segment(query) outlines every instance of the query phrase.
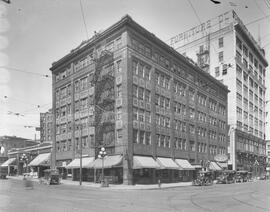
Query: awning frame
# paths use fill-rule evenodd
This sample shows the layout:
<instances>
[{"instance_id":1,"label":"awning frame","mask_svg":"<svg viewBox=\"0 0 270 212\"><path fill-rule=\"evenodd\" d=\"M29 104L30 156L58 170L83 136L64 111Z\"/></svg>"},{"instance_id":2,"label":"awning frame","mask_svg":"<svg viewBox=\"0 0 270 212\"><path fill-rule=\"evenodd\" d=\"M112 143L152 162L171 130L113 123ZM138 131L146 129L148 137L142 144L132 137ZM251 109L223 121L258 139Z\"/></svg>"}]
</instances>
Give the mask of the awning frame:
<instances>
[{"instance_id":1,"label":"awning frame","mask_svg":"<svg viewBox=\"0 0 270 212\"><path fill-rule=\"evenodd\" d=\"M80 158L76 158L74 159L64 168L69 169L76 169L80 168ZM94 158L94 157L83 157L82 160L82 168L88 168L88 167L92 162L93 164Z\"/></svg>"},{"instance_id":2,"label":"awning frame","mask_svg":"<svg viewBox=\"0 0 270 212\"><path fill-rule=\"evenodd\" d=\"M131 168L136 169L141 169L145 168L152 169L159 169L163 168L159 165L159 163L154 160L151 156L139 156L135 155L134 157L133 155L133 167ZM143 161L144 160L146 161ZM147 163L149 164L146 164Z\"/></svg>"},{"instance_id":3,"label":"awning frame","mask_svg":"<svg viewBox=\"0 0 270 212\"><path fill-rule=\"evenodd\" d=\"M15 166L17 165L12 165L12 162L13 164L16 160L16 158L10 158L2 164L1 163L1 167Z\"/></svg>"}]
</instances>

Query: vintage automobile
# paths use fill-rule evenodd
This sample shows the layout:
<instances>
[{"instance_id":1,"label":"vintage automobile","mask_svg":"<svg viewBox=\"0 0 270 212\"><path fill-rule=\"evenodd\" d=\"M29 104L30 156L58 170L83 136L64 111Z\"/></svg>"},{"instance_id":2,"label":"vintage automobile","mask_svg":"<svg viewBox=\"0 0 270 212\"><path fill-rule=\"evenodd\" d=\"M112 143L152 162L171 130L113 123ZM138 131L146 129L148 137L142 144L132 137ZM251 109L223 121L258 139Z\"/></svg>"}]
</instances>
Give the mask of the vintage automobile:
<instances>
[{"instance_id":1,"label":"vintage automobile","mask_svg":"<svg viewBox=\"0 0 270 212\"><path fill-rule=\"evenodd\" d=\"M53 169L48 169L44 170L44 176L43 180L46 184L50 185L55 184L60 184L60 175L58 171L59 170Z\"/></svg>"},{"instance_id":2,"label":"vintage automobile","mask_svg":"<svg viewBox=\"0 0 270 212\"><path fill-rule=\"evenodd\" d=\"M248 175L248 171L242 170L241 171L237 171L236 174L235 178L235 182L247 182L249 178Z\"/></svg>"},{"instance_id":3,"label":"vintage automobile","mask_svg":"<svg viewBox=\"0 0 270 212\"><path fill-rule=\"evenodd\" d=\"M257 178L260 180L266 180L267 178L267 176L266 175L262 175Z\"/></svg>"},{"instance_id":4,"label":"vintage automobile","mask_svg":"<svg viewBox=\"0 0 270 212\"><path fill-rule=\"evenodd\" d=\"M212 185L213 183L213 173L210 171L199 171L197 175L197 180L196 178L193 182L193 185L199 186L203 186Z\"/></svg>"},{"instance_id":5,"label":"vintage automobile","mask_svg":"<svg viewBox=\"0 0 270 212\"><path fill-rule=\"evenodd\" d=\"M235 176L236 172L232 170L225 170L221 172L221 173L217 178L217 183L223 183L227 184L230 183L234 183L235 181Z\"/></svg>"},{"instance_id":6,"label":"vintage automobile","mask_svg":"<svg viewBox=\"0 0 270 212\"><path fill-rule=\"evenodd\" d=\"M8 167L3 166L5 167L0 166L0 179L6 179L6 177L8 174Z\"/></svg>"}]
</instances>

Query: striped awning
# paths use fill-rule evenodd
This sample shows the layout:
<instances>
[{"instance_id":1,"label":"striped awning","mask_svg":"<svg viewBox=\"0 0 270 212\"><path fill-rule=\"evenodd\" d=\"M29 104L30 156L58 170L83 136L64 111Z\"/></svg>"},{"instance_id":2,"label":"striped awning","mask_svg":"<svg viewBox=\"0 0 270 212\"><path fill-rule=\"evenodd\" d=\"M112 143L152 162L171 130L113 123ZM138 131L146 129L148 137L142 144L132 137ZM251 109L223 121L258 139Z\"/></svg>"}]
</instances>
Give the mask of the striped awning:
<instances>
[{"instance_id":1,"label":"striped awning","mask_svg":"<svg viewBox=\"0 0 270 212\"><path fill-rule=\"evenodd\" d=\"M73 169L80 168L80 158L75 158L74 160L69 163L66 167L68 169ZM94 159L94 157L83 157L82 160L82 168L88 168L91 163L93 163Z\"/></svg>"},{"instance_id":2,"label":"striped awning","mask_svg":"<svg viewBox=\"0 0 270 212\"><path fill-rule=\"evenodd\" d=\"M1 167L4 167L11 166L13 162L14 163L16 160L16 158L10 158L2 164L1 163Z\"/></svg>"},{"instance_id":3,"label":"striped awning","mask_svg":"<svg viewBox=\"0 0 270 212\"><path fill-rule=\"evenodd\" d=\"M226 169L228 167L228 163L226 162L217 162L218 165L222 168Z\"/></svg>"},{"instance_id":4,"label":"striped awning","mask_svg":"<svg viewBox=\"0 0 270 212\"><path fill-rule=\"evenodd\" d=\"M102 160L103 159L97 158L93 163L89 164L88 168L102 169L102 167L105 168L109 168L122 166L122 162L123 156L121 155L112 155L110 156L106 156L103 160L104 160L102 165Z\"/></svg>"},{"instance_id":5,"label":"striped awning","mask_svg":"<svg viewBox=\"0 0 270 212\"><path fill-rule=\"evenodd\" d=\"M42 153L44 154L40 154L29 163L28 166L50 166L50 159L51 153Z\"/></svg>"},{"instance_id":6,"label":"striped awning","mask_svg":"<svg viewBox=\"0 0 270 212\"><path fill-rule=\"evenodd\" d=\"M211 161L209 164L209 169L213 171L220 171L223 169L215 162Z\"/></svg>"},{"instance_id":7,"label":"striped awning","mask_svg":"<svg viewBox=\"0 0 270 212\"><path fill-rule=\"evenodd\" d=\"M164 169L175 169L177 170L182 169L172 160L174 159L169 158L157 157L157 159L156 160L163 170Z\"/></svg>"},{"instance_id":8,"label":"striped awning","mask_svg":"<svg viewBox=\"0 0 270 212\"><path fill-rule=\"evenodd\" d=\"M175 159L175 161L180 167L180 169L185 170L195 170L195 168L190 164L188 160L182 159Z\"/></svg>"},{"instance_id":9,"label":"striped awning","mask_svg":"<svg viewBox=\"0 0 270 212\"><path fill-rule=\"evenodd\" d=\"M159 169L161 168L159 164L151 157L143 156L133 156L133 169L141 169L146 168Z\"/></svg>"}]
</instances>

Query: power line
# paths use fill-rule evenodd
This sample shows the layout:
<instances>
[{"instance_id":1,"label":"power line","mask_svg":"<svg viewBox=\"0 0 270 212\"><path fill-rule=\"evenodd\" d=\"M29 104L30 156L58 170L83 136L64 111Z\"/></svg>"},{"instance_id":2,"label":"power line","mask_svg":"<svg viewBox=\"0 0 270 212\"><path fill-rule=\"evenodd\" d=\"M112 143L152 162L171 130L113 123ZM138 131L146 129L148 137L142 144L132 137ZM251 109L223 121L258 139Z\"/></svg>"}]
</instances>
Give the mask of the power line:
<instances>
[{"instance_id":1,"label":"power line","mask_svg":"<svg viewBox=\"0 0 270 212\"><path fill-rule=\"evenodd\" d=\"M191 0L188 0L188 1L192 8L194 13L195 13L196 16L200 24L202 24L202 23L195 8L193 6L191 2ZM214 46L210 44L212 43L209 41L208 41L210 46L212 47L216 54L217 52ZM208 36L211 34L207 35Z\"/></svg>"},{"instance_id":2,"label":"power line","mask_svg":"<svg viewBox=\"0 0 270 212\"><path fill-rule=\"evenodd\" d=\"M20 72L30 74L44 77L49 78L51 78L51 76L37 73L33 72L31 72L20 69L6 66L0 66L0 70L3 69L8 69L8 70Z\"/></svg>"},{"instance_id":3,"label":"power line","mask_svg":"<svg viewBox=\"0 0 270 212\"><path fill-rule=\"evenodd\" d=\"M188 0L189 3L193 10L193 11L195 14L200 24L201 24L201 21L197 13L197 12L193 6L190 0Z\"/></svg>"},{"instance_id":4,"label":"power line","mask_svg":"<svg viewBox=\"0 0 270 212\"><path fill-rule=\"evenodd\" d=\"M268 18L269 17L261 8L257 2L257 0L254 1L258 9L263 13L265 18L267 17ZM270 19L269 18L269 20L270 20Z\"/></svg>"},{"instance_id":5,"label":"power line","mask_svg":"<svg viewBox=\"0 0 270 212\"><path fill-rule=\"evenodd\" d=\"M266 15L266 16L260 18L252 21L244 25L246 25L246 26L257 22L270 17L270 15Z\"/></svg>"},{"instance_id":6,"label":"power line","mask_svg":"<svg viewBox=\"0 0 270 212\"><path fill-rule=\"evenodd\" d=\"M79 0L80 4L80 7L83 20L86 34L87 41L89 39L87 27L84 13L83 9L82 0Z\"/></svg>"},{"instance_id":7,"label":"power line","mask_svg":"<svg viewBox=\"0 0 270 212\"><path fill-rule=\"evenodd\" d=\"M21 103L35 106L40 107L40 105L37 105L32 103L26 102L22 100L16 98L5 96L4 97L5 99L9 99L13 101L16 101Z\"/></svg>"},{"instance_id":8,"label":"power line","mask_svg":"<svg viewBox=\"0 0 270 212\"><path fill-rule=\"evenodd\" d=\"M270 8L270 4L269 0L264 0L265 3L268 8L269 10Z\"/></svg>"}]
</instances>

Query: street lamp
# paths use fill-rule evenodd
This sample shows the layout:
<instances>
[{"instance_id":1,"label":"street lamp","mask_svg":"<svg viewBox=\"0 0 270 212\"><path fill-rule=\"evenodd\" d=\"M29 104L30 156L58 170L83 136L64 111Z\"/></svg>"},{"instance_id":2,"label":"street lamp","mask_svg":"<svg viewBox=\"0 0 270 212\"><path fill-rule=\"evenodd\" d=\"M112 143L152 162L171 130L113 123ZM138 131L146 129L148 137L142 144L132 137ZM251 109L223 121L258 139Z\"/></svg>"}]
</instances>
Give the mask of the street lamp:
<instances>
[{"instance_id":1,"label":"street lamp","mask_svg":"<svg viewBox=\"0 0 270 212\"><path fill-rule=\"evenodd\" d=\"M3 147L3 143L1 147L0 145L0 154L4 154L5 150L4 145Z\"/></svg>"},{"instance_id":2,"label":"street lamp","mask_svg":"<svg viewBox=\"0 0 270 212\"><path fill-rule=\"evenodd\" d=\"M26 167L26 173L27 171L28 166L27 168L28 162L28 158L26 154L24 152L20 158L20 162L21 160L23 162L25 167Z\"/></svg>"},{"instance_id":3,"label":"street lamp","mask_svg":"<svg viewBox=\"0 0 270 212\"><path fill-rule=\"evenodd\" d=\"M107 154L104 147L103 146L99 152L98 159L99 157L102 161L102 177L101 186L104 186L104 159L107 155Z\"/></svg>"}]
</instances>

